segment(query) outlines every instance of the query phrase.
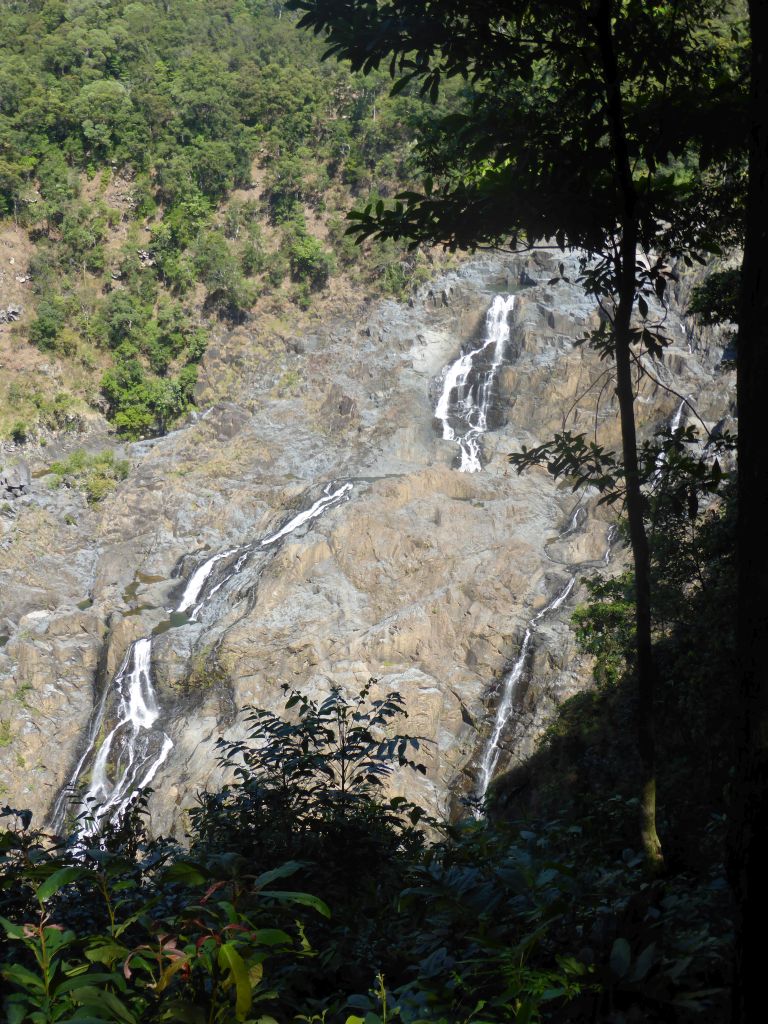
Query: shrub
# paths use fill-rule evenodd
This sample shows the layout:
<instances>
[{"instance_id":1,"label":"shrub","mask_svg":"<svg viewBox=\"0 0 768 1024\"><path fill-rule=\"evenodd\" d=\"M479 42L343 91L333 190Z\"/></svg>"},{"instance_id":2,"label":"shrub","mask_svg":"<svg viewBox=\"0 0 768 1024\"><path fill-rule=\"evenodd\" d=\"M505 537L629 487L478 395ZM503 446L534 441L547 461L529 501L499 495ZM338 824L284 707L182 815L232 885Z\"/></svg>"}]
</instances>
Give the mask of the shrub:
<instances>
[{"instance_id":1,"label":"shrub","mask_svg":"<svg viewBox=\"0 0 768 1024\"><path fill-rule=\"evenodd\" d=\"M51 351L55 349L56 341L65 324L67 311L65 301L59 295L42 299L38 305L36 318L30 326L29 333L30 341L43 351Z\"/></svg>"},{"instance_id":2,"label":"shrub","mask_svg":"<svg viewBox=\"0 0 768 1024\"><path fill-rule=\"evenodd\" d=\"M313 289L320 289L326 285L329 277L335 269L335 261L332 253L325 250L321 242L313 236L302 232L296 235L289 243L288 252L291 274L294 281L301 283L306 283Z\"/></svg>"},{"instance_id":3,"label":"shrub","mask_svg":"<svg viewBox=\"0 0 768 1024\"><path fill-rule=\"evenodd\" d=\"M28 426L24 421L18 420L11 427L9 433L11 440L20 445L26 443L30 436L30 431Z\"/></svg>"},{"instance_id":4,"label":"shrub","mask_svg":"<svg viewBox=\"0 0 768 1024\"><path fill-rule=\"evenodd\" d=\"M64 485L82 490L85 494L89 504L96 504L113 491L119 482L127 477L130 467L130 462L116 458L114 451L108 450L95 454L90 454L81 449L74 452L64 460L52 463L49 470L54 476L53 486Z\"/></svg>"}]
</instances>

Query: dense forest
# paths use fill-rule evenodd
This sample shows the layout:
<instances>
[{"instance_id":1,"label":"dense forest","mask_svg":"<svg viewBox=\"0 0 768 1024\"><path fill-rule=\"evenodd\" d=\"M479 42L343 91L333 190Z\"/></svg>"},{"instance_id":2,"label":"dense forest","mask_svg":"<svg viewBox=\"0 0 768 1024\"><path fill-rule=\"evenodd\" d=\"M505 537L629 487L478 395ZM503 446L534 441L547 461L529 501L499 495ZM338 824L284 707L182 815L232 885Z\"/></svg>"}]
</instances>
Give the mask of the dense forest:
<instances>
[{"instance_id":1,"label":"dense forest","mask_svg":"<svg viewBox=\"0 0 768 1024\"><path fill-rule=\"evenodd\" d=\"M485 805L467 798L450 821L437 821L414 803L386 795L391 772L424 771L401 697L333 692L319 703L286 686L286 716L250 707L248 741L218 744L232 784L201 795L188 820L187 846L150 836L144 794L98 834L51 838L23 809L4 808L0 853L0 960L8 1021L342 1022L346 1024L573 1021L756 1021L761 1010L757 947L750 946L749 925L762 910L766 812L762 598L768 578L760 514L768 484L756 426L765 347L760 325L766 167L765 60L761 5L586 0L570 3L336 0L92 3L6 3L0 65L0 188L6 219L31 234L36 311L28 341L65 360L90 361L113 428L133 438L164 430L190 406L208 318L234 322L268 300L309 307L337 273L359 286L403 298L428 273L430 248L550 245L583 253L579 282L602 310L601 324L584 339L614 368L623 442L617 453L567 432L509 457L520 473L540 464L569 487L593 486L616 510L630 557L625 573L587 581L588 601L573 616L578 643L594 658L594 687L564 702L530 762L496 780ZM689 309L704 323L732 324L739 381L738 472L730 473L736 441L725 433L704 438L692 424L639 441L634 420L637 380L668 346L662 309L667 291L693 265L704 268ZM709 274L711 261L743 253L745 266ZM6 402L29 414L34 397L9 393ZM109 203L116 181L128 200L117 210ZM110 244L118 218L124 225L121 247Z\"/></svg>"},{"instance_id":2,"label":"dense forest","mask_svg":"<svg viewBox=\"0 0 768 1024\"><path fill-rule=\"evenodd\" d=\"M1 430L21 443L39 425L56 429L74 421L82 402L104 410L120 434L133 438L163 431L190 407L210 323L239 320L253 307L285 302L308 310L334 274L341 273L359 290L402 297L428 273L425 257L394 243L374 244L362 259L345 233L344 214L359 199L367 202L400 190L415 177L413 141L428 105L409 92L390 98L386 73L366 78L320 60L322 47L298 31L281 4L255 1L116 3L2 3L3 35L0 50L0 212L28 233L32 245L29 272L35 315L16 326L20 336L69 366L73 385L54 394L37 393L13 381L6 385Z\"/></svg>"}]
</instances>

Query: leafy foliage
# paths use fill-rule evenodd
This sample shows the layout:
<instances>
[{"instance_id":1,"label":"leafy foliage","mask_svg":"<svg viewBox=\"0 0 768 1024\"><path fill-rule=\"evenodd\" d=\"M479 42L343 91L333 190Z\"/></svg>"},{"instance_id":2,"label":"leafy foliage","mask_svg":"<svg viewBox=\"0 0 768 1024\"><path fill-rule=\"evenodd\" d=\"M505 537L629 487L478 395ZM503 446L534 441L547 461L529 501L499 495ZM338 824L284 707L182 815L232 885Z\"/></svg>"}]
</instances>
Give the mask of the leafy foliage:
<instances>
[{"instance_id":1,"label":"leafy foliage","mask_svg":"<svg viewBox=\"0 0 768 1024\"><path fill-rule=\"evenodd\" d=\"M738 317L738 304L741 273L737 268L712 272L704 281L694 289L689 306L689 312L700 317L703 324L708 325L726 323L736 324Z\"/></svg>"},{"instance_id":2,"label":"leafy foliage","mask_svg":"<svg viewBox=\"0 0 768 1024\"><path fill-rule=\"evenodd\" d=\"M65 459L51 464L50 471L53 475L54 486L64 486L82 489L85 493L89 504L96 504L109 494L129 473L129 461L115 458L115 453L111 450L106 450L96 454L90 454L80 448Z\"/></svg>"},{"instance_id":3,"label":"leafy foliage","mask_svg":"<svg viewBox=\"0 0 768 1024\"><path fill-rule=\"evenodd\" d=\"M88 389L83 397L102 408L121 434L135 437L164 431L194 401L195 366L204 350L203 316L240 322L261 298L285 288L285 299L308 309L339 268L359 287L404 295L420 280L402 245L373 245L350 260L344 233L323 230L323 221L340 221L355 196L389 195L413 179L412 140L429 108L415 95L388 96L383 74L371 81L321 62L322 46L294 31L295 19L280 4L243 0L128 3L124 0L83 0L75 9L52 0L28 5L4 4L8 27L0 43L0 211L28 230L35 247L30 266L38 314L27 330L30 342L83 372L105 374L101 391ZM191 356L169 344L158 325L159 307L170 302L196 335ZM203 309L194 311L198 282L206 289Z\"/></svg>"},{"instance_id":4,"label":"leafy foliage","mask_svg":"<svg viewBox=\"0 0 768 1024\"><path fill-rule=\"evenodd\" d=\"M14 1024L75 1019L130 1022L190 1021L366 1024L477 1021L615 1021L618 1014L687 1021L719 1009L728 937L727 907L716 867L698 866L710 883L703 885L683 874L648 886L639 857L624 844L631 807L620 793L604 798L560 786L560 816L543 822L503 823L504 793L498 791L492 820L465 819L450 826L429 819L418 806L386 795L386 783L397 767L416 767L417 739L392 730L404 707L396 693L372 699L372 682L351 700L335 688L319 703L287 687L286 714L247 709L248 739L220 743L222 762L234 775L221 792L204 794L191 813L188 852L166 840L149 840L143 824L147 795L135 800L123 819L76 846L31 830L29 813L3 809L10 826L0 835L0 970L6 983L4 1010Z\"/></svg>"}]
</instances>

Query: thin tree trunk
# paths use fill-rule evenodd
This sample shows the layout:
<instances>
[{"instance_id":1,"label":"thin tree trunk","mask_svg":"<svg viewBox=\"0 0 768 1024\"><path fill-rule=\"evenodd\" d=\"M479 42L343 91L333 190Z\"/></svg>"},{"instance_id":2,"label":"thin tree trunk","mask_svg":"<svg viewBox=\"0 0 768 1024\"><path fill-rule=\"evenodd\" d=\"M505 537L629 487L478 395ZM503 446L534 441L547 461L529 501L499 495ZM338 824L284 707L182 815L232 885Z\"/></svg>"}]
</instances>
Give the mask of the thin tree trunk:
<instances>
[{"instance_id":1,"label":"thin tree trunk","mask_svg":"<svg viewBox=\"0 0 768 1024\"><path fill-rule=\"evenodd\" d=\"M656 686L656 672L653 654L651 626L651 588L649 548L643 517L643 503L639 477L630 346L630 326L636 291L635 269L637 245L637 197L632 177L625 131L618 65L613 41L611 0L600 0L597 10L596 23L606 94L606 105L615 171L622 204L620 249L616 266L618 300L613 323L617 381L626 487L626 504L635 574L635 639L638 694L637 707L637 743L642 772L641 787L641 840L647 865L654 874L663 868L662 850L656 827L656 776L654 722L654 702Z\"/></svg>"},{"instance_id":2,"label":"thin tree trunk","mask_svg":"<svg viewBox=\"0 0 768 1024\"><path fill-rule=\"evenodd\" d=\"M768 383L768 99L768 7L763 0L749 0L752 49L750 98L749 183L737 354L738 446L737 599L738 700L740 720L736 735L737 770L734 785L731 816L730 871L737 907L733 1024L750 1024L765 1019L764 960L764 931L768 905L768 666L768 446L766 442L764 408Z\"/></svg>"}]
</instances>

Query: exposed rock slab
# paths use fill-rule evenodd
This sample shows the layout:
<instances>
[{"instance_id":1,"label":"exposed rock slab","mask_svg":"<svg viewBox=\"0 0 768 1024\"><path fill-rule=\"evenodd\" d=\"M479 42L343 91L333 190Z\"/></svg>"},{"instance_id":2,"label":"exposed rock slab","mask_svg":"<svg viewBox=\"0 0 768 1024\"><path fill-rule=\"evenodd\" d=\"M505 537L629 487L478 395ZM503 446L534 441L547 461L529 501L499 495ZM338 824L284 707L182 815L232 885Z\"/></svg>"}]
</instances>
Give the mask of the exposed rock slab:
<instances>
[{"instance_id":1,"label":"exposed rock slab","mask_svg":"<svg viewBox=\"0 0 768 1024\"><path fill-rule=\"evenodd\" d=\"M0 689L9 742L0 748L4 799L44 815L82 750L89 713L134 639L154 633L154 671L165 721L176 746L155 780L154 828L183 831L184 811L199 790L220 780L213 743L221 735L243 735L236 709L246 703L281 708L283 682L321 697L333 682L353 690L374 676L381 691L400 690L409 706L409 730L424 737L427 779L395 782L436 810L447 811L455 794L472 788L478 752L491 724L494 690L517 650L527 623L577 567L602 567L610 515L588 494L574 495L540 470L518 477L508 466L506 453L543 440L561 428L594 432L607 444L619 442L617 407L605 362L575 342L596 320L596 310L575 284L548 285L553 263L547 254L523 258L492 256L475 259L422 293L408 306L387 302L333 322L270 333L242 326L210 349L202 377L200 415L165 439L128 446L134 471L97 514L69 494L51 493L35 478L4 526L0 610ZM480 330L493 293L516 290L508 363L500 374L498 429L483 436L484 472L470 475L454 471L455 446L434 431L433 413L440 372ZM680 402L663 384L690 398L710 426L733 410L733 377L717 370L722 353L715 335L698 340L673 313L669 317L680 341L638 396L638 416L646 431L668 423ZM567 604L538 630L507 758L529 754L557 702L589 683L589 663L575 648L567 619L580 594L577 587ZM246 566L200 613L200 621L175 624L169 614L187 577L209 555L268 536L327 481L352 481L352 498ZM568 529L579 501L588 513Z\"/></svg>"}]
</instances>

